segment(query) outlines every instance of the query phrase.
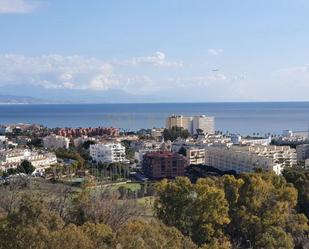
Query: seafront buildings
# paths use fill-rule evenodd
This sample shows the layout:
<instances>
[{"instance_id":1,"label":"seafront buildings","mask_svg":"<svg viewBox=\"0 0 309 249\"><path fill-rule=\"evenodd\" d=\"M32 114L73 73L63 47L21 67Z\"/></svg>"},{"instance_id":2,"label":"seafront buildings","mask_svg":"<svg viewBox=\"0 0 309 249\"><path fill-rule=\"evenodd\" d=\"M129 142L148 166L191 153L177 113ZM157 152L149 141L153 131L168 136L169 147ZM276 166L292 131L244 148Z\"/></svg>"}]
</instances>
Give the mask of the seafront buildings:
<instances>
[{"instance_id":1,"label":"seafront buildings","mask_svg":"<svg viewBox=\"0 0 309 249\"><path fill-rule=\"evenodd\" d=\"M209 147L205 149L205 164L213 167L217 168L222 171L233 170L237 173L253 172L255 169L260 168L264 170L271 170L278 174L286 167L291 167L297 165L296 155L296 151L288 146L260 146L234 146L230 148L224 147Z\"/></svg>"},{"instance_id":2,"label":"seafront buildings","mask_svg":"<svg viewBox=\"0 0 309 249\"><path fill-rule=\"evenodd\" d=\"M172 115L166 119L166 129L170 129L174 127L180 127L184 129L187 129L190 133L194 135L199 133L198 132L199 130L203 132L205 134L213 134L215 131L215 124L214 117L210 117L203 115L190 117L186 117L181 115Z\"/></svg>"},{"instance_id":3,"label":"seafront buildings","mask_svg":"<svg viewBox=\"0 0 309 249\"><path fill-rule=\"evenodd\" d=\"M125 147L119 143L106 143L108 144L98 143L100 144L96 144L90 145L90 155L94 161L98 163L101 162L101 163L106 162L108 163L123 162L127 163L128 161L126 158Z\"/></svg>"}]
</instances>

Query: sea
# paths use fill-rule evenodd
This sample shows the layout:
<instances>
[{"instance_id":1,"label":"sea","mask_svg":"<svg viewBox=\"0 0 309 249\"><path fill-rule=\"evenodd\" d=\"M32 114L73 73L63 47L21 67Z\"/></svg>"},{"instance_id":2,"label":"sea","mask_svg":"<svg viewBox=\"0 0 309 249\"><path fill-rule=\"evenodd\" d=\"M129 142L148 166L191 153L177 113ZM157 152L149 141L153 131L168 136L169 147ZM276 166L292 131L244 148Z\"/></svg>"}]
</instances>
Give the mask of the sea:
<instances>
[{"instance_id":1,"label":"sea","mask_svg":"<svg viewBox=\"0 0 309 249\"><path fill-rule=\"evenodd\" d=\"M253 133L261 135L268 134L281 134L283 130L301 131L308 130L309 120L309 102L264 102L236 103L175 103L119 104L32 104L0 105L0 124L27 123L32 123L41 124L50 128L61 127L116 127L126 131L135 131L144 128L160 128L165 126L165 121L167 117L173 114L186 115L190 116L195 115L206 115L215 117L215 129L226 133L238 133L242 135L252 135Z\"/></svg>"}]
</instances>

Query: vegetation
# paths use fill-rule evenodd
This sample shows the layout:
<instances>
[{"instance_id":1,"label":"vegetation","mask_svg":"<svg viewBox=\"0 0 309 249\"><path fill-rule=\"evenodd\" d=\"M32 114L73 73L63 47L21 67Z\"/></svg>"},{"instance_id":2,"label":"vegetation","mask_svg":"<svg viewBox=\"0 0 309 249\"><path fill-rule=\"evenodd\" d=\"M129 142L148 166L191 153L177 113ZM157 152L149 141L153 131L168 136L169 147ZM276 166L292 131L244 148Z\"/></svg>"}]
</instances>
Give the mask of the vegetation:
<instances>
[{"instance_id":1,"label":"vegetation","mask_svg":"<svg viewBox=\"0 0 309 249\"><path fill-rule=\"evenodd\" d=\"M177 227L184 235L188 236L197 244L205 248L230 248L237 245L241 248L247 248L251 245L255 248L309 248L309 230L308 221L305 215L301 213L296 213L297 197L297 190L287 183L284 178L271 173L256 173L252 174L245 174L237 178L233 176L225 176L218 178L199 179L196 184L192 184L187 178L179 178L174 182L163 181L158 184L158 198L155 204L156 215L167 225Z\"/></svg>"},{"instance_id":2,"label":"vegetation","mask_svg":"<svg viewBox=\"0 0 309 249\"><path fill-rule=\"evenodd\" d=\"M24 173L23 174L31 175L35 170L35 168L32 164L32 163L26 160L23 160L20 165L16 168L10 168L5 172L3 172L3 176L7 176L12 175Z\"/></svg>"},{"instance_id":3,"label":"vegetation","mask_svg":"<svg viewBox=\"0 0 309 249\"><path fill-rule=\"evenodd\" d=\"M110 196L104 192L93 194L87 190L87 184L81 192L73 193L67 188L63 188L59 185L41 186L39 192L35 192L28 179L20 179L21 181L1 187L0 197L0 248L11 249L25 249L29 248L40 249L68 249L72 248L89 249L132 249L139 248L144 249L187 248L198 248L190 239L182 235L176 228L168 227L156 219L140 219L143 210L135 201L118 201L116 196ZM46 190L49 194L47 199Z\"/></svg>"},{"instance_id":4,"label":"vegetation","mask_svg":"<svg viewBox=\"0 0 309 249\"><path fill-rule=\"evenodd\" d=\"M19 178L0 186L0 248L67 249L71 248L106 249L133 249L137 248L146 249L243 249L247 248L262 249L309 249L309 231L308 220L305 214L307 205L306 200L306 191L301 189L308 179L307 171L290 170L284 172L284 177L268 172L261 172L237 176L227 175L219 177L199 178L195 184L185 177L178 178L173 181L164 180L156 184L155 189L149 184L143 184L139 187L135 184L120 186L111 191L107 188L94 188L91 182L86 181L82 189L78 190L59 184L53 184L39 179ZM131 191L142 191L155 197L142 198L139 202L127 193ZM148 199L154 200L154 217L144 205Z\"/></svg>"},{"instance_id":5,"label":"vegetation","mask_svg":"<svg viewBox=\"0 0 309 249\"><path fill-rule=\"evenodd\" d=\"M292 183L294 187L298 190L298 195L297 210L302 213L304 213L307 217L309 220L309 170L299 169L286 169L288 170L284 170L283 175L287 181L287 182Z\"/></svg>"},{"instance_id":6,"label":"vegetation","mask_svg":"<svg viewBox=\"0 0 309 249\"><path fill-rule=\"evenodd\" d=\"M170 129L164 129L163 134L164 139L166 140L175 141L178 137L186 139L190 136L190 133L185 129L181 127L173 127Z\"/></svg>"}]
</instances>

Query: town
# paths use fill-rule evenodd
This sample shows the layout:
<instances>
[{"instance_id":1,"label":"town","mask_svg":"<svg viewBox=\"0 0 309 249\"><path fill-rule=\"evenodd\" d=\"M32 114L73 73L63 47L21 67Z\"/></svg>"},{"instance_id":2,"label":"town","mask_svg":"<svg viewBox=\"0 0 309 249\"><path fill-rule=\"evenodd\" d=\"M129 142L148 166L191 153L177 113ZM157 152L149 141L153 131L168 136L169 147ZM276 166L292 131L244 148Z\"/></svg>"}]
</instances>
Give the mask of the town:
<instances>
[{"instance_id":1,"label":"town","mask_svg":"<svg viewBox=\"0 0 309 249\"><path fill-rule=\"evenodd\" d=\"M123 131L115 127L49 128L36 124L16 124L2 125L0 131L0 164L1 170L0 189L0 213L4 216L0 232L4 234L0 244L8 248L27 248L30 242L31 248L71 248L125 248L190 248L194 249L273 248L308 248L309 244L308 223L308 195L309 141L308 132L284 130L281 135L266 134L262 136L258 133L245 136L237 134L224 133L215 129L215 118L204 115L192 116L172 115L166 118L165 128L142 129L137 131ZM24 230L29 222L34 232L29 243L27 230ZM53 230L54 216L61 225ZM22 235L23 239L10 240L9 233L17 237ZM274 232L270 240L260 235L269 236L267 231ZM275 231L285 228L284 232L279 236ZM253 230L258 225L268 230ZM42 227L46 230L46 235L41 234ZM160 244L154 244L160 235ZM235 229L239 229L238 235L233 234ZM268 247L269 243L275 244L275 247ZM249 217L255 217L252 221L248 222ZM35 243L43 243L41 247ZM272 240L281 236L279 240ZM139 247L143 244L148 247Z\"/></svg>"},{"instance_id":2,"label":"town","mask_svg":"<svg viewBox=\"0 0 309 249\"><path fill-rule=\"evenodd\" d=\"M309 168L309 143L308 132L283 131L281 136L272 137L269 133L262 137L258 133L251 136L242 137L238 134L225 134L215 130L215 118L204 115L189 117L172 115L166 118L165 128L144 129L134 132L122 132L117 128L92 128L55 128L51 129L37 124L20 124L2 125L0 129L0 166L3 182L17 174L27 174L36 177L43 177L50 180L71 183L82 182L88 178L95 180L99 184L108 184L131 181L140 182L160 180L164 178L172 179L178 176L190 176L194 172L205 175L210 174L237 174L251 172L259 169L267 171L273 171L280 176L283 169L297 166L305 168ZM30 168L22 169L25 162L30 164Z\"/></svg>"}]
</instances>

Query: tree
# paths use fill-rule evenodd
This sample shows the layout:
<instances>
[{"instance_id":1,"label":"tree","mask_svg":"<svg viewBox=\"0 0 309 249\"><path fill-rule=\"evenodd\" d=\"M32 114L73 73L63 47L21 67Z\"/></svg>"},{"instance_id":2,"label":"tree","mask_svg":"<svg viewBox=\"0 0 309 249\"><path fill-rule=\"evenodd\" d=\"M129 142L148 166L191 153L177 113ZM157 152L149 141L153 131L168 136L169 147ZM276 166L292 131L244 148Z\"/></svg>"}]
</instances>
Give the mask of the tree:
<instances>
[{"instance_id":1,"label":"tree","mask_svg":"<svg viewBox=\"0 0 309 249\"><path fill-rule=\"evenodd\" d=\"M204 135L204 131L203 130L198 128L197 130L196 128L197 135Z\"/></svg>"},{"instance_id":2,"label":"tree","mask_svg":"<svg viewBox=\"0 0 309 249\"><path fill-rule=\"evenodd\" d=\"M16 172L20 173L24 173L28 175L32 174L35 170L36 169L32 164L32 163L26 160L25 160L17 167Z\"/></svg>"},{"instance_id":3,"label":"tree","mask_svg":"<svg viewBox=\"0 0 309 249\"><path fill-rule=\"evenodd\" d=\"M201 179L195 184L191 184L188 178L180 177L173 182L169 182L166 180L161 181L157 186L158 198L155 204L156 215L168 226L174 226L180 230L183 234L191 237L193 241L199 245L206 243L211 243L214 238L223 236L223 226L229 223L230 221L228 217L228 203L225 198L224 191L216 186L212 180Z\"/></svg>"},{"instance_id":4,"label":"tree","mask_svg":"<svg viewBox=\"0 0 309 249\"><path fill-rule=\"evenodd\" d=\"M243 245L249 240L255 248L294 248L295 243L304 244L306 241L299 243L293 235L306 236L308 229L308 221L302 217L298 217L294 209L297 203L297 190L287 183L284 178L269 172L262 173L246 174L241 175L242 184L238 186L235 190L238 188L237 195L239 195L235 203L235 198L229 199L230 205L230 212L231 222L228 227L227 232L234 238L238 238ZM297 228L295 232L290 225L293 219L293 227ZM282 241L278 242L279 237ZM231 181L234 186L236 185Z\"/></svg>"},{"instance_id":5,"label":"tree","mask_svg":"<svg viewBox=\"0 0 309 249\"><path fill-rule=\"evenodd\" d=\"M147 220L133 220L120 227L116 235L116 239L117 247L124 249L166 249L166 248L173 249L197 249L197 247L189 238L182 235L176 228L172 227L168 227L162 223L155 220L145 221Z\"/></svg>"},{"instance_id":6,"label":"tree","mask_svg":"<svg viewBox=\"0 0 309 249\"><path fill-rule=\"evenodd\" d=\"M309 219L309 170L300 169L296 169L294 168L292 169L286 169L283 171L283 175L287 181L288 182L293 184L294 186L298 191L298 198L297 207L298 211L304 213Z\"/></svg>"},{"instance_id":7,"label":"tree","mask_svg":"<svg viewBox=\"0 0 309 249\"><path fill-rule=\"evenodd\" d=\"M95 141L89 140L85 141L82 145L82 147L85 149L89 149L90 145L96 144L95 143Z\"/></svg>"},{"instance_id":8,"label":"tree","mask_svg":"<svg viewBox=\"0 0 309 249\"><path fill-rule=\"evenodd\" d=\"M166 140L175 141L178 137L186 139L187 138L190 136L190 133L185 129L181 127L173 127L170 129L164 129L163 134L164 139Z\"/></svg>"},{"instance_id":9,"label":"tree","mask_svg":"<svg viewBox=\"0 0 309 249\"><path fill-rule=\"evenodd\" d=\"M183 147L181 147L178 152L180 154L186 157L187 152L185 148Z\"/></svg>"}]
</instances>

